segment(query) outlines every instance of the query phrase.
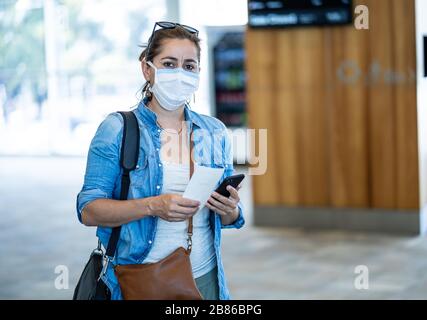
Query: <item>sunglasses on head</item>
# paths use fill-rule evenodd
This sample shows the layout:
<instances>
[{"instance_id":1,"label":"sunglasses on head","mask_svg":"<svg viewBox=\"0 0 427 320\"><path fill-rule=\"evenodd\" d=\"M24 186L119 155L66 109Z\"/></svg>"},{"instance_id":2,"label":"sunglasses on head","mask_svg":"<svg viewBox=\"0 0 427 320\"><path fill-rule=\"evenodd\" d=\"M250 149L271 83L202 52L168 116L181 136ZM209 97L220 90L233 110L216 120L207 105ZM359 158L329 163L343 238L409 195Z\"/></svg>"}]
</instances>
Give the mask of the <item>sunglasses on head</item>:
<instances>
[{"instance_id":1,"label":"sunglasses on head","mask_svg":"<svg viewBox=\"0 0 427 320\"><path fill-rule=\"evenodd\" d=\"M156 30L157 25L158 26L163 29L173 29L179 26L180 27L193 34L197 34L195 35L198 36L199 31L196 29L190 26L177 23L164 21L160 21L155 23L152 34L153 35Z\"/></svg>"},{"instance_id":2,"label":"sunglasses on head","mask_svg":"<svg viewBox=\"0 0 427 320\"><path fill-rule=\"evenodd\" d=\"M151 46L152 40L157 27L159 27L162 29L173 29L177 27L181 27L190 33L195 35L198 36L199 32L198 30L190 26L177 23L164 21L160 21L155 23L154 26L152 33L149 39L150 39L146 52L148 53Z\"/></svg>"}]
</instances>

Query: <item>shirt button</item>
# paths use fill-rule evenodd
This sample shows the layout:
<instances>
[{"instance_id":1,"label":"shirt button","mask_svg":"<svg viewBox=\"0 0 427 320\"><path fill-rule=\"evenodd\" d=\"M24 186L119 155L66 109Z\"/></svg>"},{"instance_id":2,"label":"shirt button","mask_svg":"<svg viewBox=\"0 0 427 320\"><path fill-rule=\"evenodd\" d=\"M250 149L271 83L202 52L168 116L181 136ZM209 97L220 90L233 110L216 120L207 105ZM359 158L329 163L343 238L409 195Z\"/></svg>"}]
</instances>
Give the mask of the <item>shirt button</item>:
<instances>
[{"instance_id":1,"label":"shirt button","mask_svg":"<svg viewBox=\"0 0 427 320\"><path fill-rule=\"evenodd\" d=\"M160 189L160 186L158 185L155 187L158 189Z\"/></svg>"},{"instance_id":2,"label":"shirt button","mask_svg":"<svg viewBox=\"0 0 427 320\"><path fill-rule=\"evenodd\" d=\"M160 129L157 130L160 134L161 130Z\"/></svg>"},{"instance_id":3,"label":"shirt button","mask_svg":"<svg viewBox=\"0 0 427 320\"><path fill-rule=\"evenodd\" d=\"M140 166L138 165L137 164L136 169L139 169Z\"/></svg>"},{"instance_id":4,"label":"shirt button","mask_svg":"<svg viewBox=\"0 0 427 320\"><path fill-rule=\"evenodd\" d=\"M159 148L156 148L157 151L159 151Z\"/></svg>"},{"instance_id":5,"label":"shirt button","mask_svg":"<svg viewBox=\"0 0 427 320\"><path fill-rule=\"evenodd\" d=\"M152 240L149 240L148 243L151 244L152 244Z\"/></svg>"},{"instance_id":6,"label":"shirt button","mask_svg":"<svg viewBox=\"0 0 427 320\"><path fill-rule=\"evenodd\" d=\"M163 166L161 165L163 164L159 163L159 167Z\"/></svg>"}]
</instances>

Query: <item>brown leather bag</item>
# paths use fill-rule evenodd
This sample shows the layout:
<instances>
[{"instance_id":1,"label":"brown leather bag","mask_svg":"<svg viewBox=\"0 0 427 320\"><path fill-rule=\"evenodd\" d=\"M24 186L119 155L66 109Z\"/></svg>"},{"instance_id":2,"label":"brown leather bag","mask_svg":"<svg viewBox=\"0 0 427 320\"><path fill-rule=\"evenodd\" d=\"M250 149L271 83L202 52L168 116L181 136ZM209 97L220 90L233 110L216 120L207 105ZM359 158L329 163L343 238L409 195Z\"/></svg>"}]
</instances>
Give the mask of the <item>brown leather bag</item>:
<instances>
[{"instance_id":1,"label":"brown leather bag","mask_svg":"<svg viewBox=\"0 0 427 320\"><path fill-rule=\"evenodd\" d=\"M180 247L163 259L155 263L143 264L117 265L114 270L121 289L122 297L126 300L203 300L193 277L190 256L192 245L192 237L193 227L192 216L189 220L187 234L187 248ZM193 152L192 134L191 133L190 144L190 179L194 170L194 164L191 156Z\"/></svg>"}]
</instances>

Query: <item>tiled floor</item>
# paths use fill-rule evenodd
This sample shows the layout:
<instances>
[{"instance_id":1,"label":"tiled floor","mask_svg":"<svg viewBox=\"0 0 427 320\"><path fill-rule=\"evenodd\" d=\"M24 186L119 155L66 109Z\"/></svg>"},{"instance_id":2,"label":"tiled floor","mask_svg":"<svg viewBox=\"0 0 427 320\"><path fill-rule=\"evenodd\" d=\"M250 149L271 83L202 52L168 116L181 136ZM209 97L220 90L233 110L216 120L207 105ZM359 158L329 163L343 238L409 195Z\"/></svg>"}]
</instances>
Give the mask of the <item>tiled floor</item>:
<instances>
[{"instance_id":1,"label":"tiled floor","mask_svg":"<svg viewBox=\"0 0 427 320\"><path fill-rule=\"evenodd\" d=\"M301 230L255 228L251 226L250 178L241 191L247 214L248 225L240 230L224 230L223 245L224 262L231 292L234 299L427 299L427 237L397 237L339 232L305 232ZM86 228L78 223L74 211L75 197L81 186L85 163L84 158L17 158L5 157L0 159L0 298L7 299L70 299L74 286L91 249L96 245L93 228ZM69 269L69 288L58 290L55 286L55 268L62 265ZM358 277L354 269L361 265L367 267L369 272L369 289L355 289Z\"/></svg>"}]
</instances>

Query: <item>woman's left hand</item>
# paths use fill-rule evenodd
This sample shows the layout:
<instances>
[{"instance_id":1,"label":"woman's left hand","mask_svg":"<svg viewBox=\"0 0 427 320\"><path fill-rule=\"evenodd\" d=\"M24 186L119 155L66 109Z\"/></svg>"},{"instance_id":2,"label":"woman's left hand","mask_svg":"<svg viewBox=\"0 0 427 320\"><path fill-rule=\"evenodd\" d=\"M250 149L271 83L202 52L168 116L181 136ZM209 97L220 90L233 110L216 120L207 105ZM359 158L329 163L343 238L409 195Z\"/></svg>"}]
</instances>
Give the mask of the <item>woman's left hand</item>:
<instances>
[{"instance_id":1,"label":"woman's left hand","mask_svg":"<svg viewBox=\"0 0 427 320\"><path fill-rule=\"evenodd\" d=\"M240 199L237 191L241 188L240 184L236 189L231 186L227 186L227 190L230 192L230 196L227 198L214 191L206 204L207 207L220 215L223 221L223 224L230 224L236 220L238 216L239 211L237 206Z\"/></svg>"}]
</instances>

